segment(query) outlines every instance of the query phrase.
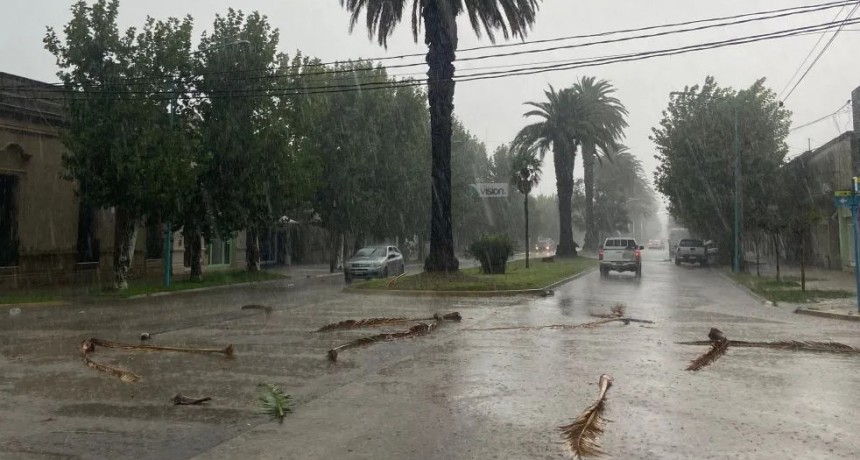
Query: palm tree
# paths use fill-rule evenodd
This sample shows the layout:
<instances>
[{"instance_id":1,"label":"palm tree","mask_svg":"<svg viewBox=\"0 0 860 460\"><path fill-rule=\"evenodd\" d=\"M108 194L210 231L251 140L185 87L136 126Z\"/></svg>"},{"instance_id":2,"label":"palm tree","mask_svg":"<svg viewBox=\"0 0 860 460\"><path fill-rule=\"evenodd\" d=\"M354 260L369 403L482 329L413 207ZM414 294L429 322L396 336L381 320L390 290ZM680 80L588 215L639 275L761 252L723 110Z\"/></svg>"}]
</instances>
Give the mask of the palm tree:
<instances>
[{"instance_id":1,"label":"palm tree","mask_svg":"<svg viewBox=\"0 0 860 460\"><path fill-rule=\"evenodd\" d=\"M511 184L515 185L518 191L524 195L525 236L526 256L526 268L529 268L529 230L528 201L529 195L533 188L539 183L541 174L541 160L534 153L527 150L521 150L516 152L512 160L511 165L510 178Z\"/></svg>"},{"instance_id":2,"label":"palm tree","mask_svg":"<svg viewBox=\"0 0 860 460\"><path fill-rule=\"evenodd\" d=\"M622 103L610 94L615 93L615 88L606 80L598 80L594 77L583 77L571 87L576 93L580 94L587 103L592 105L593 114L597 118L592 122L597 129L592 132L593 136L580 136L584 174L585 202L585 222L586 230L583 249L596 250L598 243L594 215L594 172L595 160L601 161L601 155L611 161L611 153L617 149L616 142L623 137L623 129L628 126L625 117L628 112Z\"/></svg>"},{"instance_id":3,"label":"palm tree","mask_svg":"<svg viewBox=\"0 0 860 460\"><path fill-rule=\"evenodd\" d=\"M462 14L468 15L472 28L479 37L484 30L491 42L495 41L494 31L500 31L506 40L510 36L524 38L534 21L540 0L412 0L411 14L413 39L417 42L420 25L424 26L424 40L429 49L425 59L428 64L428 100L430 109L432 162L431 172L432 186L430 253L425 262L425 271L456 271L460 267L454 252L451 211L451 146L454 81L454 61L458 38L456 18ZM377 39L380 45L385 46L396 25L400 22L409 0L339 0L351 14L350 31L354 29L364 9L369 36Z\"/></svg>"},{"instance_id":4,"label":"palm tree","mask_svg":"<svg viewBox=\"0 0 860 460\"><path fill-rule=\"evenodd\" d=\"M557 91L551 85L545 95L547 100L543 102L528 102L524 104L535 108L525 113L524 117L539 117L543 120L523 127L517 135L513 143L514 148L535 153L542 159L548 150L552 150L557 186L560 232L556 255L560 257L576 257L576 249L572 234L571 201L573 193L573 174L576 150L580 138L591 136L596 129L591 123L594 118L589 107L581 96L570 88Z\"/></svg>"}]
</instances>

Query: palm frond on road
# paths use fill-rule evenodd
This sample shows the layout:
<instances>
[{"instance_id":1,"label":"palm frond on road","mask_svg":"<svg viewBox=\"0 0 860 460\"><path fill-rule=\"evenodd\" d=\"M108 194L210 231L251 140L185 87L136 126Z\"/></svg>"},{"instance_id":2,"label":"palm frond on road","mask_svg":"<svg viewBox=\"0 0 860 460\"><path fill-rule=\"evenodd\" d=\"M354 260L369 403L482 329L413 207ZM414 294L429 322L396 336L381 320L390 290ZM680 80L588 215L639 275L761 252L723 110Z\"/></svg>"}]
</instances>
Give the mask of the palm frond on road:
<instances>
[{"instance_id":1,"label":"palm frond on road","mask_svg":"<svg viewBox=\"0 0 860 460\"><path fill-rule=\"evenodd\" d=\"M612 383L612 378L604 373L599 379L600 392L597 401L580 414L578 418L570 424L559 428L572 455L576 458L601 456L606 454L599 445L599 438L604 432L605 421L603 417L606 407L606 400L607 392Z\"/></svg>"}]
</instances>

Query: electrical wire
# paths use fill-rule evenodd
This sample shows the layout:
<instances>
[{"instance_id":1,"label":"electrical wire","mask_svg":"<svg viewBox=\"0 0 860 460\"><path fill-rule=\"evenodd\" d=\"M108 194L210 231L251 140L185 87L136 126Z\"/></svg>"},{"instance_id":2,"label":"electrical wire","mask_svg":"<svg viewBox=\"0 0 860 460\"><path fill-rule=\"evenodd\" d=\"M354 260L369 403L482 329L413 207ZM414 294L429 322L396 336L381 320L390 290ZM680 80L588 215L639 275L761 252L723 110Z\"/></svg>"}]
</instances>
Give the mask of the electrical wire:
<instances>
[{"instance_id":1,"label":"electrical wire","mask_svg":"<svg viewBox=\"0 0 860 460\"><path fill-rule=\"evenodd\" d=\"M825 120L840 113L846 112L850 111L849 108L851 101L849 100L835 111L814 120L795 127L790 128L788 132L792 132L815 124Z\"/></svg>"},{"instance_id":2,"label":"electrical wire","mask_svg":"<svg viewBox=\"0 0 860 460\"><path fill-rule=\"evenodd\" d=\"M839 27L834 33L809 66L782 100L783 102L789 98L822 56L833 42L842 29L851 18L860 6L858 3L851 11Z\"/></svg>"},{"instance_id":3,"label":"electrical wire","mask_svg":"<svg viewBox=\"0 0 860 460\"><path fill-rule=\"evenodd\" d=\"M453 79L457 82L466 82L516 76L532 75L541 73L612 64L622 62L628 62L718 48L794 36L807 32L819 31L848 24L860 23L860 19L852 19L836 23L831 22L778 31L680 47L605 57L601 57L539 67L491 72L482 72L458 76ZM243 90L213 91L209 94L200 94L196 90L182 94L185 98L208 99L223 97L237 98L242 97L251 97L304 95L404 87L426 85L427 79L418 80L384 81L363 84L292 87L278 87ZM168 95L163 99L169 99L173 92L165 91L121 91L99 91L97 95L120 94L142 94L151 97L155 95ZM24 99L51 99L46 97L17 96Z\"/></svg>"},{"instance_id":4,"label":"electrical wire","mask_svg":"<svg viewBox=\"0 0 860 460\"><path fill-rule=\"evenodd\" d=\"M548 52L566 49L572 49L651 38L736 25L822 11L829 9L851 5L860 6L860 0L842 0L834 2L750 13L651 26L574 36L562 37L527 42L476 47L458 50L458 53L487 49L495 49L551 42L565 41L574 39L600 37L625 33L646 31L664 28L736 19L735 21L647 34L537 49L521 50L512 52L463 57L453 62L457 63ZM222 71L205 72L200 75L232 74L232 75L255 72L265 72L268 74L242 78L249 80L279 78L289 78L289 75L271 75L271 72L279 70L270 68L257 68ZM140 81L139 85L164 84L174 77L168 75L117 79L117 82L125 82ZM351 69L330 69L322 71L305 72L302 77L355 72ZM426 61L385 66L386 70L422 66L426 66ZM424 55L416 54L384 58L359 59L354 62L376 62L391 59ZM341 64L343 60L324 63L308 63L304 67L311 67ZM415 72L407 74L391 76L412 76L424 73ZM55 86L60 86L64 83L48 83Z\"/></svg>"}]
</instances>

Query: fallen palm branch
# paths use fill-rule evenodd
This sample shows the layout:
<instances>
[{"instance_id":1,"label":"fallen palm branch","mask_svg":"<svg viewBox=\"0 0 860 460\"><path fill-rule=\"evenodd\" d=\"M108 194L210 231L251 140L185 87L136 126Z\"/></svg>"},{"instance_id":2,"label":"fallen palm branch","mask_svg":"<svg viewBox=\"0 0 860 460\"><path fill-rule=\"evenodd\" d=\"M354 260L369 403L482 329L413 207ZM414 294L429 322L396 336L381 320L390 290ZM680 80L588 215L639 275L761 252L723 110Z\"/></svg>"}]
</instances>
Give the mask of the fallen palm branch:
<instances>
[{"instance_id":1,"label":"fallen palm branch","mask_svg":"<svg viewBox=\"0 0 860 460\"><path fill-rule=\"evenodd\" d=\"M210 397L194 398L185 396L181 394L177 394L172 398L172 402L176 405L199 405L212 400L212 398Z\"/></svg>"},{"instance_id":2,"label":"fallen palm branch","mask_svg":"<svg viewBox=\"0 0 860 460\"><path fill-rule=\"evenodd\" d=\"M263 408L263 412L274 420L278 420L281 424L287 412L291 412L290 404L291 396L286 394L277 386L273 384L262 384L261 387L263 387L258 397L258 400Z\"/></svg>"},{"instance_id":3,"label":"fallen palm branch","mask_svg":"<svg viewBox=\"0 0 860 460\"><path fill-rule=\"evenodd\" d=\"M259 310L264 311L266 315L272 314L271 313L273 309L271 306L267 306L256 304L248 304L250 305L245 305L241 307L241 310Z\"/></svg>"},{"instance_id":4,"label":"fallen palm branch","mask_svg":"<svg viewBox=\"0 0 860 460\"><path fill-rule=\"evenodd\" d=\"M615 322L623 322L626 326L632 322L650 324L654 324L653 321L627 317L621 317L619 318L607 318L592 322L577 324L561 324L534 326L511 326L487 328L476 328L464 329L468 331L492 331L515 330L530 330L553 329L563 329L567 330L585 328L591 328Z\"/></svg>"},{"instance_id":5,"label":"fallen palm branch","mask_svg":"<svg viewBox=\"0 0 860 460\"><path fill-rule=\"evenodd\" d=\"M449 321L460 321L462 318L458 311L445 314L436 313L432 318L420 318L392 317L372 318L366 319L352 320L352 319L326 325L315 331L317 332L327 332L336 330L357 329L361 328L378 327L399 324L407 322L438 321L444 320Z\"/></svg>"},{"instance_id":6,"label":"fallen palm branch","mask_svg":"<svg viewBox=\"0 0 860 460\"><path fill-rule=\"evenodd\" d=\"M605 412L607 391L612 384L612 378L608 375L604 374L599 377L599 398L570 424L559 428L570 451L574 458L591 457L597 457L605 454L598 442L604 431L604 424L603 413Z\"/></svg>"},{"instance_id":7,"label":"fallen palm branch","mask_svg":"<svg viewBox=\"0 0 860 460\"><path fill-rule=\"evenodd\" d=\"M409 338L425 334L430 332L437 326L437 322L431 323L419 323L413 326L407 331L392 333L384 333L356 339L352 341L329 350L327 356L330 361L337 361L338 352L351 348L369 345L380 342Z\"/></svg>"},{"instance_id":8,"label":"fallen palm branch","mask_svg":"<svg viewBox=\"0 0 860 460\"><path fill-rule=\"evenodd\" d=\"M609 313L600 313L590 312L591 316L599 318L617 318L624 317L626 309L626 305L619 303L613 306L612 306Z\"/></svg>"},{"instance_id":9,"label":"fallen palm branch","mask_svg":"<svg viewBox=\"0 0 860 460\"><path fill-rule=\"evenodd\" d=\"M406 275L406 274L405 270L404 272L397 276L389 280L386 286L389 289L394 286L396 285L397 281L401 278Z\"/></svg>"},{"instance_id":10,"label":"fallen palm branch","mask_svg":"<svg viewBox=\"0 0 860 460\"><path fill-rule=\"evenodd\" d=\"M788 341L758 342L734 340L728 340L727 344L732 347L761 348L797 351L820 352L842 354L860 354L860 349L840 343L827 341ZM688 342L677 342L677 344L686 345L710 345L711 341L692 341Z\"/></svg>"},{"instance_id":11,"label":"fallen palm branch","mask_svg":"<svg viewBox=\"0 0 860 460\"><path fill-rule=\"evenodd\" d=\"M710 342L708 342L711 346L710 350L692 361L686 370L691 371L697 371L711 364L724 355L727 351L729 344L729 342L720 329L712 328L709 333Z\"/></svg>"},{"instance_id":12,"label":"fallen palm branch","mask_svg":"<svg viewBox=\"0 0 860 460\"><path fill-rule=\"evenodd\" d=\"M103 340L95 338L88 339L91 344L109 348L149 351L166 351L173 352L196 353L206 354L210 353L217 354L223 354L228 357L234 357L234 346L231 344L222 349L212 348L171 347L167 346L161 346L125 343Z\"/></svg>"},{"instance_id":13,"label":"fallen palm branch","mask_svg":"<svg viewBox=\"0 0 860 460\"><path fill-rule=\"evenodd\" d=\"M95 351L95 347L90 338L81 342L80 354L85 364L89 367L98 371L120 378L120 380L126 383L134 383L140 380L140 376L130 371L96 362L89 358L89 354Z\"/></svg>"}]
</instances>

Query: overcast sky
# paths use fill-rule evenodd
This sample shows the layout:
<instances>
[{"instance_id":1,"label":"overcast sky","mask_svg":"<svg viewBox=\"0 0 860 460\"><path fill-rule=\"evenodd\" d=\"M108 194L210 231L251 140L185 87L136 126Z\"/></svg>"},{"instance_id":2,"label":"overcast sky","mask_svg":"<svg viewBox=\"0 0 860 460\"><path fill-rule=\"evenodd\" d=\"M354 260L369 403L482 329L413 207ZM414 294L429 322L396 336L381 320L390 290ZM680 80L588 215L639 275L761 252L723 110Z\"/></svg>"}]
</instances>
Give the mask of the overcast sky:
<instances>
[{"instance_id":1,"label":"overcast sky","mask_svg":"<svg viewBox=\"0 0 860 460\"><path fill-rule=\"evenodd\" d=\"M787 84L821 34L814 34L681 55L591 68L457 84L454 111L470 131L486 143L490 153L498 144L510 141L526 121L522 117L524 101L540 101L549 83L560 89L584 75L610 80L618 89L617 95L630 111L625 142L642 161L650 179L655 165L653 145L647 137L658 122L671 92L703 81L707 75L713 75L721 86L746 87L762 76L777 93ZM216 13L223 13L230 7L248 11L257 10L268 16L272 25L280 29L282 50L291 54L298 50L326 61L358 57L369 58L426 52L424 45L413 43L408 19L397 29L386 51L368 38L364 28L348 33L349 16L336 0L124 0L120 7L120 27L140 26L148 15L160 18L190 14L195 20L197 36L210 27ZM823 4L825 0L726 0L722 1L678 0L544 0L529 40L545 39L814 4ZM55 62L42 43L46 25L60 29L69 20L71 0L4 0L0 20L0 71L52 82L57 81ZM834 112L850 98L850 91L860 85L860 62L857 58L860 26L850 26L841 33L787 101L795 127ZM781 19L650 39L457 64L457 69L594 57L688 45L832 21L838 8ZM795 130L788 140L791 155L800 154L810 142L813 149L852 127L850 113L842 113L806 128ZM485 37L479 40L464 21L460 25L460 49L489 44ZM556 185L550 160L546 162L540 192L552 193ZM392 73L426 72L424 68L394 69ZM577 158L577 176L581 175L581 164Z\"/></svg>"}]
</instances>

